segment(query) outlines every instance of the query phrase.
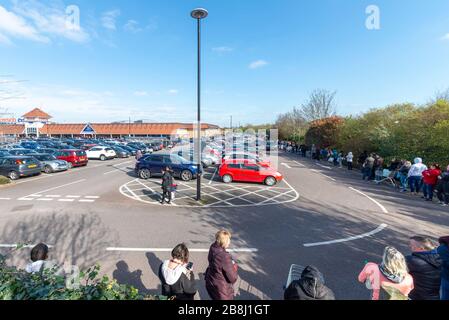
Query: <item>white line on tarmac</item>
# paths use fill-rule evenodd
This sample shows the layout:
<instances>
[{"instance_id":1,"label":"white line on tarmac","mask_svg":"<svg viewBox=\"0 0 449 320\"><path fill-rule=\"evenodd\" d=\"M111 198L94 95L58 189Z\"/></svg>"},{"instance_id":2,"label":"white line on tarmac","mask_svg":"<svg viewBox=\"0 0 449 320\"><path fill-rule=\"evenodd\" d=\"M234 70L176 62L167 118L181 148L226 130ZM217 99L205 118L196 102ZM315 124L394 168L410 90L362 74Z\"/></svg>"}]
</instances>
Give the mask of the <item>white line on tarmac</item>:
<instances>
[{"instance_id":1,"label":"white line on tarmac","mask_svg":"<svg viewBox=\"0 0 449 320\"><path fill-rule=\"evenodd\" d=\"M317 166L330 170L332 170L332 168L327 166L322 165L318 163L316 163Z\"/></svg>"},{"instance_id":2,"label":"white line on tarmac","mask_svg":"<svg viewBox=\"0 0 449 320\"><path fill-rule=\"evenodd\" d=\"M98 199L101 197L97 196L85 196L86 199Z\"/></svg>"},{"instance_id":3,"label":"white line on tarmac","mask_svg":"<svg viewBox=\"0 0 449 320\"><path fill-rule=\"evenodd\" d=\"M75 195L67 195L66 198L76 198L74 199L78 198L81 198L81 196Z\"/></svg>"},{"instance_id":4,"label":"white line on tarmac","mask_svg":"<svg viewBox=\"0 0 449 320\"><path fill-rule=\"evenodd\" d=\"M313 243L304 244L303 246L306 247L312 247L319 246L328 245L346 242L352 241L372 236L380 232L389 226L386 224L381 224L379 227L372 231L364 234L347 238L323 242Z\"/></svg>"},{"instance_id":5,"label":"white line on tarmac","mask_svg":"<svg viewBox=\"0 0 449 320\"><path fill-rule=\"evenodd\" d=\"M281 163L281 165L289 169L291 169L291 168L288 164L284 163Z\"/></svg>"},{"instance_id":6,"label":"white line on tarmac","mask_svg":"<svg viewBox=\"0 0 449 320\"><path fill-rule=\"evenodd\" d=\"M293 162L301 167L305 167L306 166L302 164L295 160L294 162L293 160Z\"/></svg>"},{"instance_id":7,"label":"white line on tarmac","mask_svg":"<svg viewBox=\"0 0 449 320\"><path fill-rule=\"evenodd\" d=\"M15 248L19 246L19 244L0 244L0 248ZM35 245L24 245L23 248L32 248L37 245L33 244ZM52 248L55 246L51 245L46 245L50 248Z\"/></svg>"},{"instance_id":8,"label":"white line on tarmac","mask_svg":"<svg viewBox=\"0 0 449 320\"><path fill-rule=\"evenodd\" d=\"M39 198L37 199L34 200L41 201L53 201L53 198Z\"/></svg>"},{"instance_id":9,"label":"white line on tarmac","mask_svg":"<svg viewBox=\"0 0 449 320\"><path fill-rule=\"evenodd\" d=\"M216 168L213 174L211 179L210 180L208 184L211 185L218 170L218 168Z\"/></svg>"},{"instance_id":10,"label":"white line on tarmac","mask_svg":"<svg viewBox=\"0 0 449 320\"><path fill-rule=\"evenodd\" d=\"M387 214L389 213L387 209L381 204L376 200L364 193L352 187L350 187L348 188L364 196L373 202L378 206L380 207L383 212Z\"/></svg>"},{"instance_id":11,"label":"white line on tarmac","mask_svg":"<svg viewBox=\"0 0 449 320\"><path fill-rule=\"evenodd\" d=\"M62 202L72 202L76 199L60 199L57 201Z\"/></svg>"},{"instance_id":12,"label":"white line on tarmac","mask_svg":"<svg viewBox=\"0 0 449 320\"><path fill-rule=\"evenodd\" d=\"M321 175L331 180L335 181L337 180L333 178L328 176L317 170L313 169L310 170Z\"/></svg>"},{"instance_id":13,"label":"white line on tarmac","mask_svg":"<svg viewBox=\"0 0 449 320\"><path fill-rule=\"evenodd\" d=\"M43 193L51 191L68 186L79 183L86 181L86 179L83 179L73 182L62 185L48 189L35 193L31 194L31 195L23 197L26 198L32 196L36 196Z\"/></svg>"},{"instance_id":14,"label":"white line on tarmac","mask_svg":"<svg viewBox=\"0 0 449 320\"><path fill-rule=\"evenodd\" d=\"M173 248L118 248L110 247L112 248L107 248L106 251L112 251L131 252L172 252ZM234 249L227 249L228 252L241 253L254 253L258 252L258 249L254 248L238 248ZM205 253L209 253L209 249L189 249L189 252Z\"/></svg>"}]
</instances>

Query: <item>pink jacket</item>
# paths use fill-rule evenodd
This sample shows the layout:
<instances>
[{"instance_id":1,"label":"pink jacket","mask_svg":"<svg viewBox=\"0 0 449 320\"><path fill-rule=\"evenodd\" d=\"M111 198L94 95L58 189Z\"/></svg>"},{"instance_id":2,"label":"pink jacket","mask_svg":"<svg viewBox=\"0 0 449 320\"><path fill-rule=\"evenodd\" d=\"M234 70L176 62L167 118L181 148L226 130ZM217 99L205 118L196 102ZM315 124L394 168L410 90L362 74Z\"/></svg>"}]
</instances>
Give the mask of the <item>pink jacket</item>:
<instances>
[{"instance_id":1,"label":"pink jacket","mask_svg":"<svg viewBox=\"0 0 449 320\"><path fill-rule=\"evenodd\" d=\"M402 282L398 284L393 282L388 279L381 273L377 264L373 263L368 263L364 268L360 274L358 278L359 282L364 283L368 280L371 288L373 291L372 300L379 300L379 296L382 285L390 286L400 291L403 295L408 296L410 292L414 289L413 279L411 275L407 274L405 278Z\"/></svg>"}]
</instances>

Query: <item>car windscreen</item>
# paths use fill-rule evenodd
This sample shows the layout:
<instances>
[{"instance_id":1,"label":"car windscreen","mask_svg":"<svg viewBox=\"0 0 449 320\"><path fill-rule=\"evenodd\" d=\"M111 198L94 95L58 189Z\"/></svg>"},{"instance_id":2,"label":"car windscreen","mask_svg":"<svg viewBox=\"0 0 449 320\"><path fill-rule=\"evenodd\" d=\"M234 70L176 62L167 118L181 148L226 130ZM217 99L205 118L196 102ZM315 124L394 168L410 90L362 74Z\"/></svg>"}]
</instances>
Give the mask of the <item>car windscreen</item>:
<instances>
[{"instance_id":1,"label":"car windscreen","mask_svg":"<svg viewBox=\"0 0 449 320\"><path fill-rule=\"evenodd\" d=\"M75 152L76 156L82 157L80 156L86 156L86 152L84 151L77 151Z\"/></svg>"}]
</instances>

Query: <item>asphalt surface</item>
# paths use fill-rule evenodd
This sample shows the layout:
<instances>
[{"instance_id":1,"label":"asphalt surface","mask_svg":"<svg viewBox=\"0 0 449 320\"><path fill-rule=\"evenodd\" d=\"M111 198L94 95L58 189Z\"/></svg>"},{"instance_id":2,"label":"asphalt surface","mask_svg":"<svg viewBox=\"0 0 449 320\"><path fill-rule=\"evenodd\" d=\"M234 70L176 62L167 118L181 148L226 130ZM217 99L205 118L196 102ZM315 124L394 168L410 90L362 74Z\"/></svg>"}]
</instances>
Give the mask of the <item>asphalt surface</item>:
<instances>
[{"instance_id":1,"label":"asphalt surface","mask_svg":"<svg viewBox=\"0 0 449 320\"><path fill-rule=\"evenodd\" d=\"M208 299L202 278L207 266L207 251L218 229L227 228L232 232L232 255L238 261L240 278L238 299L282 299L284 286L291 264L314 265L323 272L327 285L335 292L337 299L368 299L370 295L367 289L356 280L366 261L379 261L385 245L392 245L408 254L408 237L413 234L426 234L436 237L449 233L449 210L411 195L399 193L389 186L377 186L370 182L363 182L358 171L350 172L325 163L316 163L293 154L280 154L279 169L287 181L271 190L267 187L250 184L233 184L234 190L230 190L215 177L212 170L203 182L209 188L204 191L220 199L222 206L198 205L195 201L185 200L193 196L193 189L186 187L183 201L170 206L157 204L158 181L139 181L144 185L153 184L153 193L145 191L134 175L134 158L103 162L91 161L88 167L75 169L68 172L20 180L12 185L0 187L0 245L43 242L53 245L50 258L67 265L75 265L84 268L100 262L103 271L121 283L132 284L144 293L160 295L160 285L157 274L160 263L169 257L170 251L176 244L184 242L190 247L199 289L198 299ZM10 263L23 267L27 262L28 248L8 259ZM139 197L127 195L123 186L134 186ZM185 185L195 186L195 181ZM276 198L272 204L267 199ZM2 253L9 249L0 248Z\"/></svg>"}]
</instances>

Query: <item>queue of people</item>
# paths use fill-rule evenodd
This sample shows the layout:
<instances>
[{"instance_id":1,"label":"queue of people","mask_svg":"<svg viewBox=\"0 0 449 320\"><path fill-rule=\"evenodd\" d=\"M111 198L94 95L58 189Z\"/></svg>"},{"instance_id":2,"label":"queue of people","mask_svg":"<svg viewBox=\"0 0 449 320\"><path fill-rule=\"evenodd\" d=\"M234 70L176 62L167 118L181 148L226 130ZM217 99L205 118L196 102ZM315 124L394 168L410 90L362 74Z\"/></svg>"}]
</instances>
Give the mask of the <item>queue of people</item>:
<instances>
[{"instance_id":1,"label":"queue of people","mask_svg":"<svg viewBox=\"0 0 449 320\"><path fill-rule=\"evenodd\" d=\"M389 246L385 248L380 262L366 262L358 277L358 281L371 291L371 300L449 300L449 236L441 237L437 242L428 236L417 235L409 238L409 249L410 253L406 256L394 247ZM221 230L215 234L215 240L210 248L208 256L208 266L205 273L205 287L211 300L233 300L236 295L235 285L238 281L238 266L236 262L228 251L231 241L231 233L226 230ZM177 300L193 300L198 291L197 282L195 278L193 264L190 260L189 249L185 244L179 244L171 251L171 259L165 261L160 265L158 275L162 286L161 295ZM331 289L325 285L323 274L314 266L306 266L299 279L293 279L284 292L284 300L336 300L335 295ZM46 269L54 268L55 264L48 261L48 246L42 243L35 246L31 251L31 262L27 265L25 270L29 273L41 273Z\"/></svg>"}]
</instances>

